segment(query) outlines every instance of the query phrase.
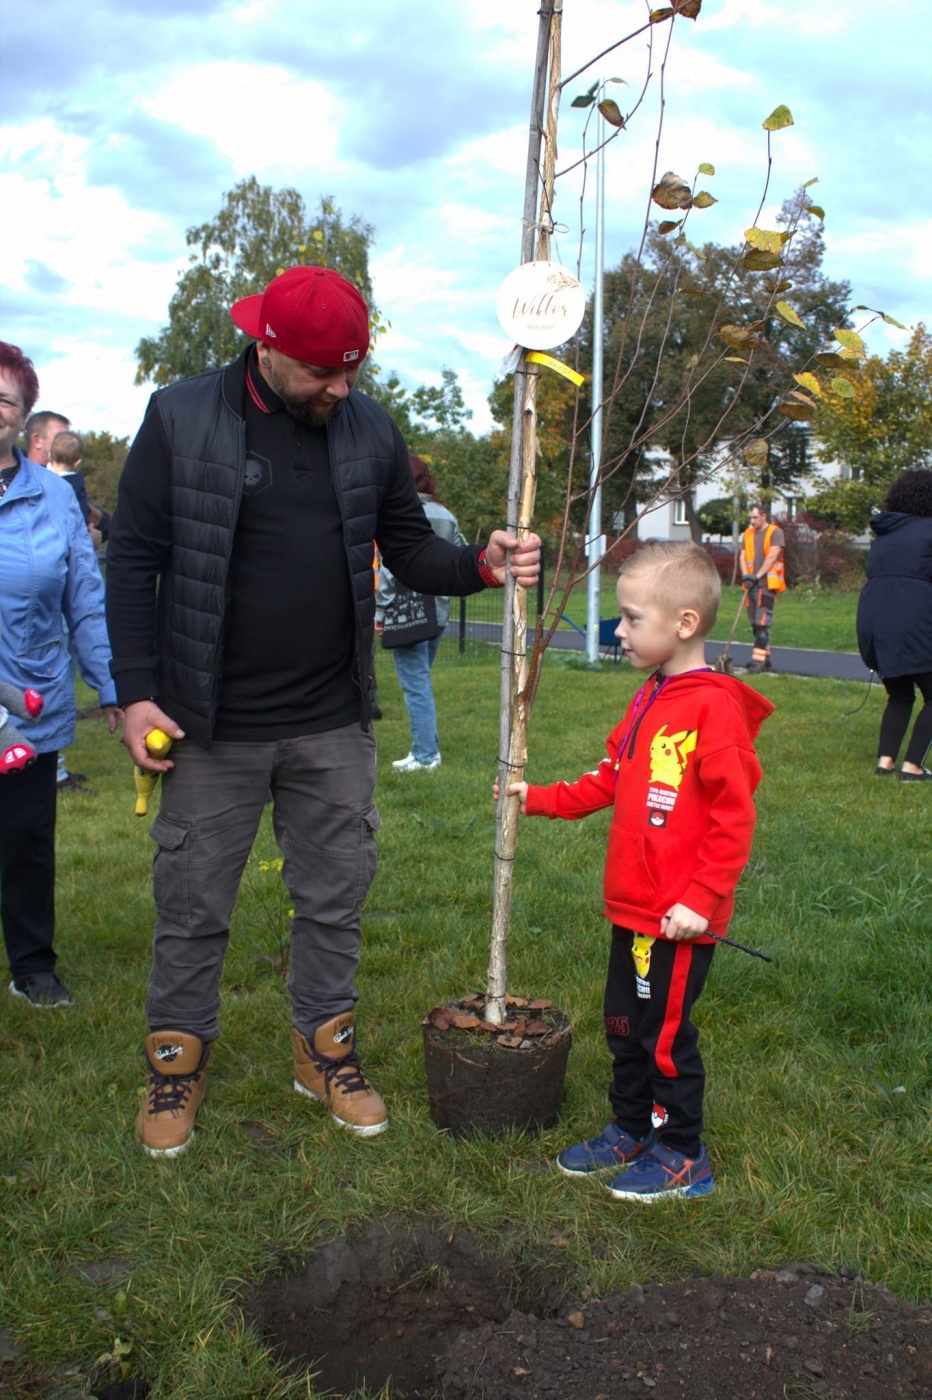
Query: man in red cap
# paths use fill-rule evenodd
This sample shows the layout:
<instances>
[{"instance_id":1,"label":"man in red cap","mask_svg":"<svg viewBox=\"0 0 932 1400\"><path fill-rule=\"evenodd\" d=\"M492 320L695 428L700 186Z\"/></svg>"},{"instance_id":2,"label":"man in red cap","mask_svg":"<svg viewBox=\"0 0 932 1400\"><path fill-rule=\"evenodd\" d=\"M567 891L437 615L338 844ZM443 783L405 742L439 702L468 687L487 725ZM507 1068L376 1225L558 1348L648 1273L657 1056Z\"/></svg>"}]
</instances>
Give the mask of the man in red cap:
<instances>
[{"instance_id":1,"label":"man in red cap","mask_svg":"<svg viewBox=\"0 0 932 1400\"><path fill-rule=\"evenodd\" d=\"M371 724L374 539L393 574L420 593L463 595L502 584L509 569L521 586L537 581L540 540L494 531L485 548L453 546L433 533L416 494L406 446L387 412L353 386L369 347L368 307L356 288L329 268L295 266L231 309L231 317L253 340L236 362L154 393L125 465L108 550L108 621L119 702L125 709L124 742L138 766L163 775L161 809L152 827L157 918L147 999L149 1092L136 1124L147 1153L172 1158L187 1147L204 1090L211 1045L219 1034L219 981L236 893L269 792L293 910L290 979L295 1090L325 1103L339 1125L364 1137L388 1127L386 1108L362 1070L355 1048L355 977L360 946L360 907L376 870L375 745ZM174 739L171 759L152 759L144 740L157 727Z\"/></svg>"}]
</instances>

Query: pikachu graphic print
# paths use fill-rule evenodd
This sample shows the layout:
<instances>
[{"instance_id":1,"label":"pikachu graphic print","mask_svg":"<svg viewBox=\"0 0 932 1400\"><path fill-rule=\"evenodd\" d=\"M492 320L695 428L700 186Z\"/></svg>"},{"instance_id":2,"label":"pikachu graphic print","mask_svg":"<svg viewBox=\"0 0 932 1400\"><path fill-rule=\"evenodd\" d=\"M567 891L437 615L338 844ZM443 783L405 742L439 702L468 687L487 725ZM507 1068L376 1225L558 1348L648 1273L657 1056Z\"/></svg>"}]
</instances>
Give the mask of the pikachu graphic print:
<instances>
[{"instance_id":1,"label":"pikachu graphic print","mask_svg":"<svg viewBox=\"0 0 932 1400\"><path fill-rule=\"evenodd\" d=\"M648 823L653 827L665 827L670 812L674 809L682 780L690 758L696 748L698 740L698 730L684 730L674 734L667 734L665 723L656 732L650 743L650 779L647 796Z\"/></svg>"}]
</instances>

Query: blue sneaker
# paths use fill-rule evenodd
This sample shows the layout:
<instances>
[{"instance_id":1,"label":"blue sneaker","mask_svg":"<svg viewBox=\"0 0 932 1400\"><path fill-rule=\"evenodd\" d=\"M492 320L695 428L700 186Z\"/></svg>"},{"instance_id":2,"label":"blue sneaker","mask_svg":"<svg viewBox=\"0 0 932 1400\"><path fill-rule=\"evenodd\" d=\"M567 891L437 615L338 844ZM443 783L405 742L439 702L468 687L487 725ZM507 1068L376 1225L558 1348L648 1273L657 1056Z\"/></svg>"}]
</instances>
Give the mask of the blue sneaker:
<instances>
[{"instance_id":1,"label":"blue sneaker","mask_svg":"<svg viewBox=\"0 0 932 1400\"><path fill-rule=\"evenodd\" d=\"M669 1197L695 1197L709 1194L716 1188L706 1148L701 1145L699 1156L693 1160L656 1142L644 1154L639 1156L625 1171L608 1183L607 1188L616 1199L626 1199L650 1202Z\"/></svg>"},{"instance_id":2,"label":"blue sneaker","mask_svg":"<svg viewBox=\"0 0 932 1400\"><path fill-rule=\"evenodd\" d=\"M644 1140L639 1140L621 1129L615 1122L610 1122L599 1136L566 1149L557 1156L556 1165L565 1174L572 1176L584 1176L600 1174L634 1162L652 1145L655 1139L654 1129L650 1128Z\"/></svg>"}]
</instances>

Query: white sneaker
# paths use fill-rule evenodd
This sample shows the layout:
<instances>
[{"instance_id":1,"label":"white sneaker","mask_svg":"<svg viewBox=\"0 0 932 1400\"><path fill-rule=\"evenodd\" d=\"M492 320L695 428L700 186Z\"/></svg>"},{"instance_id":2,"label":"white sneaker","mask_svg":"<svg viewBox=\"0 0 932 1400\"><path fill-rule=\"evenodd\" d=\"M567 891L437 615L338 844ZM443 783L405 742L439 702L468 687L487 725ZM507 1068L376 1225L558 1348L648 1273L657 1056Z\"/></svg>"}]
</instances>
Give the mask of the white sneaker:
<instances>
[{"instance_id":1,"label":"white sneaker","mask_svg":"<svg viewBox=\"0 0 932 1400\"><path fill-rule=\"evenodd\" d=\"M438 768L441 764L441 757L439 753L433 758L426 762L419 761L410 752L405 758L393 762L391 767L400 772L429 771Z\"/></svg>"}]
</instances>

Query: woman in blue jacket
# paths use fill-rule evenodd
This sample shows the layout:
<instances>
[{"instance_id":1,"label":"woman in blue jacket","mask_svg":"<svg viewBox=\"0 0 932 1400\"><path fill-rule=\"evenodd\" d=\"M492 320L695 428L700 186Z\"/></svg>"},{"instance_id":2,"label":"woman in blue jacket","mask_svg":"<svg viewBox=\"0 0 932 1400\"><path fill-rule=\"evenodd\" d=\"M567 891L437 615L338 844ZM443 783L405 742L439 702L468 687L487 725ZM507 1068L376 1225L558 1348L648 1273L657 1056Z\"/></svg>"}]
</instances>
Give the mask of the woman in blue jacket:
<instances>
[{"instance_id":1,"label":"woman in blue jacket","mask_svg":"<svg viewBox=\"0 0 932 1400\"><path fill-rule=\"evenodd\" d=\"M0 341L0 678L19 689L34 688L45 698L41 717L26 729L37 760L23 771L0 776L0 916L11 975L10 992L37 1007L68 1005L72 997L55 974L54 927L55 834L57 751L73 741L76 713L73 678L63 619L68 623L73 651L85 681L97 691L113 734L119 719L115 688L109 674L110 653L105 623L103 584L91 542L75 496L68 483L24 457L14 443L38 397L39 385L32 362L15 346Z\"/></svg>"},{"instance_id":2,"label":"woman in blue jacket","mask_svg":"<svg viewBox=\"0 0 932 1400\"><path fill-rule=\"evenodd\" d=\"M872 518L871 527L876 537L867 559L867 581L859 598L857 618L858 645L864 663L881 676L889 699L881 721L877 776L893 774L896 759L907 731L917 688L924 702L917 715L901 768L900 779L909 782L932 780L932 771L924 765L932 740L932 469L915 469L904 472L892 483L883 510Z\"/></svg>"}]
</instances>

